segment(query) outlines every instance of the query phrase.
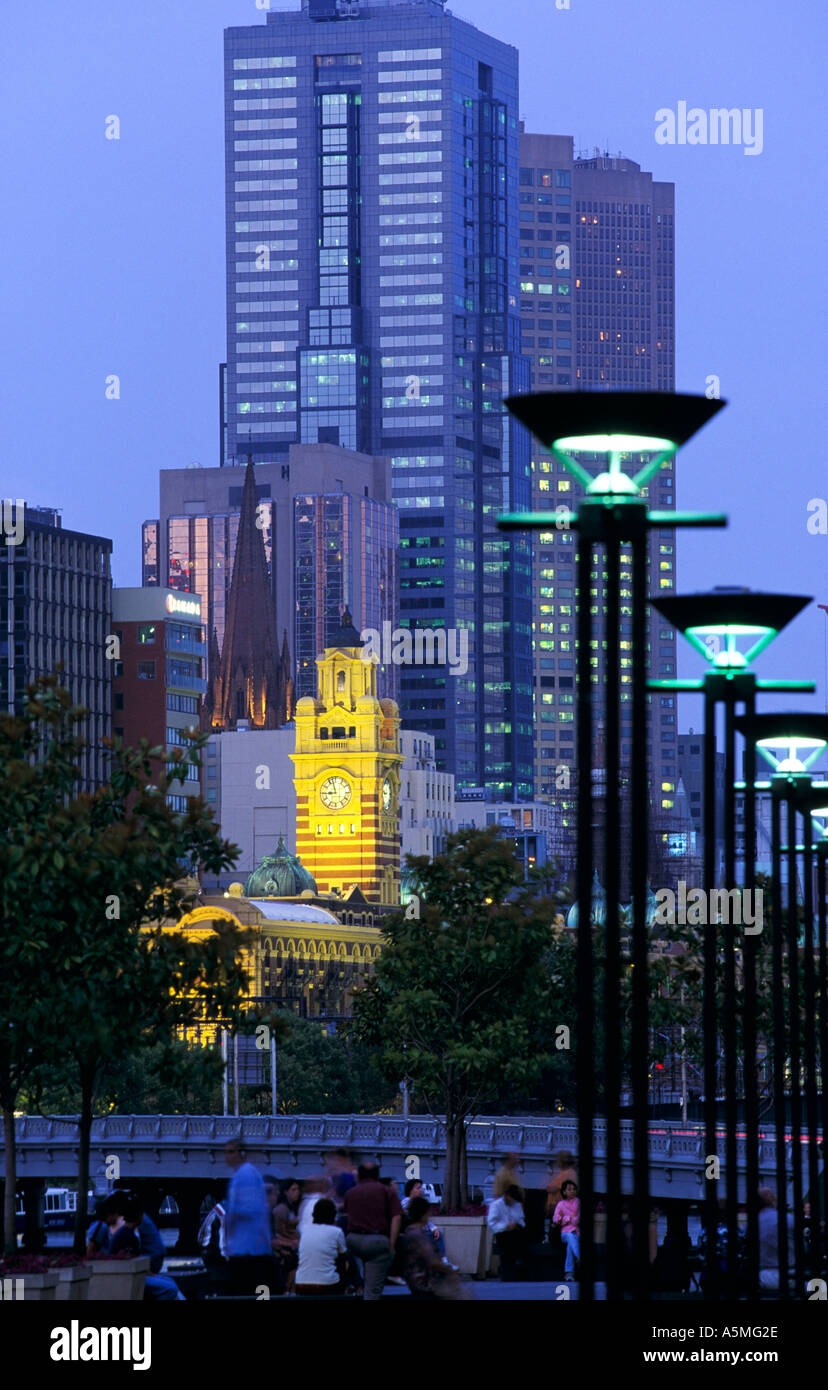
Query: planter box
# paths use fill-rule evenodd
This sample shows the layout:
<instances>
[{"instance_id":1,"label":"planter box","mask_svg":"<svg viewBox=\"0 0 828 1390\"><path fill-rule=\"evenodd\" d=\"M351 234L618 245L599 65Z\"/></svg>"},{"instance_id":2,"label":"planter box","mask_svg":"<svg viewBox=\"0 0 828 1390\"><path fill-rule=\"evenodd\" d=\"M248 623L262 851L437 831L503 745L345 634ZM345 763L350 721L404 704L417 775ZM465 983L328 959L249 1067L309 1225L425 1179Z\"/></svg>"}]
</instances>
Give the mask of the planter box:
<instances>
[{"instance_id":1,"label":"planter box","mask_svg":"<svg viewBox=\"0 0 828 1390\"><path fill-rule=\"evenodd\" d=\"M436 1223L444 1235L447 1259L457 1266L461 1272L481 1278L485 1277L491 1263L493 1243L492 1233L486 1222L485 1216L438 1216Z\"/></svg>"},{"instance_id":2,"label":"planter box","mask_svg":"<svg viewBox=\"0 0 828 1390\"><path fill-rule=\"evenodd\" d=\"M55 1299L59 1301L76 1301L85 1300L88 1296L88 1291L91 1278L91 1269L86 1265L80 1264L76 1266L59 1268L55 1271L58 1275L58 1282L55 1293Z\"/></svg>"},{"instance_id":3,"label":"planter box","mask_svg":"<svg viewBox=\"0 0 828 1390\"><path fill-rule=\"evenodd\" d=\"M87 1296L88 1301L134 1301L142 1299L150 1262L149 1256L140 1256L125 1260L90 1260L87 1265L91 1272Z\"/></svg>"},{"instance_id":4,"label":"planter box","mask_svg":"<svg viewBox=\"0 0 828 1390\"><path fill-rule=\"evenodd\" d=\"M22 1280L23 1292L23 1301L53 1301L56 1296L56 1290L58 1282L58 1272L51 1270L45 1273L20 1275L14 1274L2 1276L3 1278L15 1281Z\"/></svg>"}]
</instances>

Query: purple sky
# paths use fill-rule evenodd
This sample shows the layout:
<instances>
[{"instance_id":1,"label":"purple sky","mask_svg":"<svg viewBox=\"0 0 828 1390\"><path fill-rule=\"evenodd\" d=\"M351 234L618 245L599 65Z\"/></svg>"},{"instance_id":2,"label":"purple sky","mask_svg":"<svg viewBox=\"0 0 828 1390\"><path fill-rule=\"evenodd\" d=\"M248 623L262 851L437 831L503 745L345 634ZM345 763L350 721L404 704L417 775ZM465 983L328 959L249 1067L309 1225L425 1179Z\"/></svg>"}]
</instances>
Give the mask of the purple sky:
<instances>
[{"instance_id":1,"label":"purple sky","mask_svg":"<svg viewBox=\"0 0 828 1390\"><path fill-rule=\"evenodd\" d=\"M157 513L158 468L218 463L217 366L224 353L222 28L264 20L252 0L38 0L4 0L0 13L2 163L6 196L0 263L8 350L0 379L4 426L0 495L61 506L65 525L113 537L115 583L140 583L139 522ZM700 0L689 6L658 0L570 0L570 10L558 10L553 0L462 0L454 12L520 48L521 108L529 130L574 134L577 146L619 151L677 187L677 389L703 392L707 376L717 374L730 407L679 456L678 505L728 511L729 531L683 536L678 549L679 590L735 582L808 593L828 603L828 538L806 532L806 502L828 493L828 470L824 467L826 191L824 168L826 11L767 0ZM764 150L754 157L735 147L657 145L655 111L691 106L763 109ZM760 661L760 673L816 677L824 709L827 616L812 606ZM121 120L121 140L104 139L105 118L115 113ZM105 400L105 377L120 375L121 400ZM688 702L679 720L682 727L695 718Z\"/></svg>"}]
</instances>

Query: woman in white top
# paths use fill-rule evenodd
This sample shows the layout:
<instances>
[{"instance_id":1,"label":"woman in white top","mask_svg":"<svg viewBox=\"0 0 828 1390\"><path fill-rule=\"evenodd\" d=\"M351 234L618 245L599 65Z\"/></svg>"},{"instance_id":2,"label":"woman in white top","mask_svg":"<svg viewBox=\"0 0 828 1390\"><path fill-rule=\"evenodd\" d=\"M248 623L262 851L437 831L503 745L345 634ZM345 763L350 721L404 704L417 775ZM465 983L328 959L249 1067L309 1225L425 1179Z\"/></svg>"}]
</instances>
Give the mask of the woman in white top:
<instances>
[{"instance_id":1,"label":"woman in white top","mask_svg":"<svg viewBox=\"0 0 828 1390\"><path fill-rule=\"evenodd\" d=\"M347 1249L344 1233L336 1223L336 1206L329 1198L320 1197L314 1204L311 1223L300 1228L299 1261L296 1277L296 1295L303 1296L335 1295L344 1293L344 1278Z\"/></svg>"}]
</instances>

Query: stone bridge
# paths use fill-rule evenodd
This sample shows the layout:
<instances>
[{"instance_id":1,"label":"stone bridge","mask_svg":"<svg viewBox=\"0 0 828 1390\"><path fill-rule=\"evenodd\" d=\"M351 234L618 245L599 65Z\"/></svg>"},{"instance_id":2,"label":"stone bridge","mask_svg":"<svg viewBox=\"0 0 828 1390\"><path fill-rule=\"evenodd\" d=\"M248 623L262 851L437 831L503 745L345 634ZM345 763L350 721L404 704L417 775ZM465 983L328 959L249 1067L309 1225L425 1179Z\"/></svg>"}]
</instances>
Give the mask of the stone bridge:
<instances>
[{"instance_id":1,"label":"stone bridge","mask_svg":"<svg viewBox=\"0 0 828 1390\"><path fill-rule=\"evenodd\" d=\"M181 1213L180 1245L192 1245L202 1203L207 1196L220 1197L229 1173L222 1153L227 1139L242 1136L250 1159L261 1171L302 1178L320 1171L325 1154L334 1147L347 1147L357 1159L377 1156L384 1174L403 1180L417 1159L423 1181L440 1183L445 1150L443 1125L429 1117L369 1116L111 1116L94 1120L91 1139L90 1180L97 1190L114 1185L105 1181L107 1165L121 1184L140 1186L149 1205L173 1195ZM470 1183L488 1194L492 1177L505 1151L519 1152L526 1187L542 1188L549 1159L562 1148L577 1154L577 1120L569 1118L478 1117L469 1127L467 1145ZM699 1202L703 1195L705 1151L703 1126L654 1120L649 1129L650 1193L662 1208ZM59 1186L77 1175L78 1137L75 1117L21 1117L16 1121L18 1178L27 1209L36 1205L45 1184ZM775 1183L776 1141L772 1134L760 1138L759 1155L760 1179L770 1185ZM623 1191L633 1192L632 1122L621 1121ZM604 1191L606 1126L600 1119L594 1125L595 1187L598 1194ZM737 1139L740 1200L744 1198L745 1138ZM807 1142L803 1142L803 1186L807 1189ZM719 1155L724 1173L724 1134L719 1132Z\"/></svg>"}]
</instances>

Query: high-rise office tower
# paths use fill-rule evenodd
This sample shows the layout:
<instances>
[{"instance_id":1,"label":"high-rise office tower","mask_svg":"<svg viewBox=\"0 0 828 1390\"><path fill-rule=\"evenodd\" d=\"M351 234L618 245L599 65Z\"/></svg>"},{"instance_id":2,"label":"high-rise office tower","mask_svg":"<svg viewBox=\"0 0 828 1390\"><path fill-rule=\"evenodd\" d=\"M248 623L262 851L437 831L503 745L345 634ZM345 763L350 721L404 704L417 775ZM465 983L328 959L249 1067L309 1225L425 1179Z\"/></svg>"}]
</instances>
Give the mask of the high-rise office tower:
<instances>
[{"instance_id":1,"label":"high-rise office tower","mask_svg":"<svg viewBox=\"0 0 828 1390\"><path fill-rule=\"evenodd\" d=\"M227 458L254 450L256 460L282 462L292 442L326 441L392 458L394 500L400 510L400 624L412 628L468 629L468 668L411 664L400 671L400 700L405 726L434 735L438 768L455 773L459 785L487 785L498 797L528 796L532 793L531 546L526 535L497 533L496 516L530 504L529 438L502 409L501 397L529 387L528 365L519 352L518 273L518 62L516 50L446 12L442 0L302 0L301 11L267 13L265 23L225 32L228 344L222 392Z\"/></svg>"},{"instance_id":2,"label":"high-rise office tower","mask_svg":"<svg viewBox=\"0 0 828 1390\"><path fill-rule=\"evenodd\" d=\"M397 624L397 551L399 536L397 512L391 501L390 462L329 444L291 445L285 462L255 465L256 528L263 544L280 658L285 632L297 697L315 692L317 654L324 648L329 613L348 606L360 630ZM247 465L243 467L170 469L160 471L160 519L143 523L143 584L164 586L202 595L204 621L213 655L210 662L210 681L219 674L214 645L223 651ZM390 663L379 668L380 693L395 698L398 668Z\"/></svg>"},{"instance_id":3,"label":"high-rise office tower","mask_svg":"<svg viewBox=\"0 0 828 1390\"><path fill-rule=\"evenodd\" d=\"M572 137L526 133L520 129L520 302L523 352L531 359L533 390L674 390L674 185L656 181L631 160L597 153L590 157L574 157ZM536 786L539 794L564 803L575 756L574 533L556 528L538 534L534 559L534 641ZM666 835L677 787L675 696L651 696L649 756L654 823L660 836ZM532 462L534 507L545 510L572 505L582 493L572 477L535 440ZM675 531L669 527L650 532L650 592L663 592L675 586ZM650 619L650 666L653 677L675 676L675 635L660 619ZM631 685L631 621L629 567L621 564L621 683ZM650 481L649 496L660 510L675 506L673 467L668 464ZM630 751L631 715L622 712L622 756ZM593 577L595 601L602 603L604 575L597 566ZM599 670L602 656L600 637L591 660ZM565 815L574 823L573 807L564 804Z\"/></svg>"},{"instance_id":4,"label":"high-rise office tower","mask_svg":"<svg viewBox=\"0 0 828 1390\"><path fill-rule=\"evenodd\" d=\"M62 528L59 509L26 506L17 509L15 534L6 533L4 545L0 545L0 611L4 618L0 639L0 708L11 713L21 713L27 685L40 675L53 673L62 662L61 684L69 690L75 704L85 707L86 715L79 729L87 744L79 759L79 791L92 791L107 778L108 754L101 741L111 733L111 685L114 661L108 660L106 637L112 633L111 540Z\"/></svg>"}]
</instances>

